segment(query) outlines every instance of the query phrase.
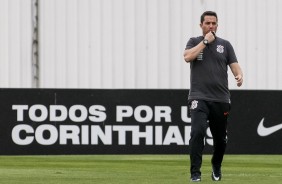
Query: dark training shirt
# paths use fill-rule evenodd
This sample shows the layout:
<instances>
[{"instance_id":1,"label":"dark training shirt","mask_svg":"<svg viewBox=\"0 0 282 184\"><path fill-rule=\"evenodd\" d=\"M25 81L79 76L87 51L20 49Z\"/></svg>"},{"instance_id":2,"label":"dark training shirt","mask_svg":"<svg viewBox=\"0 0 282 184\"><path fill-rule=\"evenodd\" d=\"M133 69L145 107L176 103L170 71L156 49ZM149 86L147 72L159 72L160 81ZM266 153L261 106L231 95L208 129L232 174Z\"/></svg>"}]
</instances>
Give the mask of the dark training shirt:
<instances>
[{"instance_id":1,"label":"dark training shirt","mask_svg":"<svg viewBox=\"0 0 282 184\"><path fill-rule=\"evenodd\" d=\"M230 101L230 94L228 86L228 67L231 63L238 62L233 48L229 41L225 40L221 38L217 37L212 43L208 44L204 49L198 56L194 61L190 62L190 71L191 69L190 80L191 84L189 93L188 100L204 100L209 101L229 103ZM198 37L194 37L189 40L186 46L186 50L192 48L200 43L205 38L202 36Z\"/></svg>"}]
</instances>

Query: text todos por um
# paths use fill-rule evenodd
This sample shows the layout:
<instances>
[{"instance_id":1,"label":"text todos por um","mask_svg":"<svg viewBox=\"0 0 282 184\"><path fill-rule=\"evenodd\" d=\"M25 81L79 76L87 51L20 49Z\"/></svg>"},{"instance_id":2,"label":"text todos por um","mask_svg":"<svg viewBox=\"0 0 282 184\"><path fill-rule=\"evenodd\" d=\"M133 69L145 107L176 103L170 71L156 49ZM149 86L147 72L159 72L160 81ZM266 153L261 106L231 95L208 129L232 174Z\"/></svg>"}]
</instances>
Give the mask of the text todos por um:
<instances>
[{"instance_id":1,"label":"text todos por um","mask_svg":"<svg viewBox=\"0 0 282 184\"><path fill-rule=\"evenodd\" d=\"M66 121L67 118L74 122L83 122L87 120L94 122L104 122L107 118L106 108L101 105L93 105L88 108L82 105L73 105L68 108L63 105L53 105L47 106L40 104L36 104L29 107L28 105L12 105L12 110L16 111L16 117L17 122L23 122L28 114L29 119L34 122L42 122L48 120L51 122L55 122ZM152 107L145 105L140 105L134 108L132 106L124 105L117 105L116 108L116 122L122 122L126 118L133 117L138 122L145 123L154 120L154 122L171 122L171 114L172 110L170 106L156 106ZM181 106L181 120L186 123L189 123L191 120L187 116L187 106Z\"/></svg>"}]
</instances>

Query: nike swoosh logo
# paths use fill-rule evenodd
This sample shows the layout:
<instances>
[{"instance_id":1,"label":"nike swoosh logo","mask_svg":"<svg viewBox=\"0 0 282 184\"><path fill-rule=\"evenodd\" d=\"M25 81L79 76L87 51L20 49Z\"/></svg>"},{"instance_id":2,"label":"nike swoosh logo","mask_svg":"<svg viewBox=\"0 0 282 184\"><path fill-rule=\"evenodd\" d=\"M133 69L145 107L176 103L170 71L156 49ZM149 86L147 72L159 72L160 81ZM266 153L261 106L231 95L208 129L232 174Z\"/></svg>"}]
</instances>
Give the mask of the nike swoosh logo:
<instances>
[{"instance_id":1,"label":"nike swoosh logo","mask_svg":"<svg viewBox=\"0 0 282 184\"><path fill-rule=\"evenodd\" d=\"M263 125L264 121L264 117L260 122L258 126L257 131L258 135L263 136L267 136L272 134L281 129L282 129L282 123L271 127L266 127Z\"/></svg>"},{"instance_id":2,"label":"nike swoosh logo","mask_svg":"<svg viewBox=\"0 0 282 184\"><path fill-rule=\"evenodd\" d=\"M219 181L219 177L216 177L213 172L212 175L213 173L213 177L215 181Z\"/></svg>"}]
</instances>

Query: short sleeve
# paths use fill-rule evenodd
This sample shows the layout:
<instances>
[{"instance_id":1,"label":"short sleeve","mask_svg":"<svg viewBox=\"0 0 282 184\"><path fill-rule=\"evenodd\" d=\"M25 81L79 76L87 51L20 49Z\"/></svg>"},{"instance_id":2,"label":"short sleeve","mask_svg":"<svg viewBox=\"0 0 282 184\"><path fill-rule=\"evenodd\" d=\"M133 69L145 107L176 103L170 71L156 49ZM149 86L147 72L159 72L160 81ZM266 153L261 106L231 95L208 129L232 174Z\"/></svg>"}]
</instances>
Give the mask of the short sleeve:
<instances>
[{"instance_id":1,"label":"short sleeve","mask_svg":"<svg viewBox=\"0 0 282 184\"><path fill-rule=\"evenodd\" d=\"M193 48L195 46L195 42L193 38L190 38L187 43L186 46L185 50Z\"/></svg>"},{"instance_id":2,"label":"short sleeve","mask_svg":"<svg viewBox=\"0 0 282 184\"><path fill-rule=\"evenodd\" d=\"M227 61L228 65L229 65L236 62L237 63L238 61L233 47L229 41L227 41L227 53L228 51Z\"/></svg>"}]
</instances>

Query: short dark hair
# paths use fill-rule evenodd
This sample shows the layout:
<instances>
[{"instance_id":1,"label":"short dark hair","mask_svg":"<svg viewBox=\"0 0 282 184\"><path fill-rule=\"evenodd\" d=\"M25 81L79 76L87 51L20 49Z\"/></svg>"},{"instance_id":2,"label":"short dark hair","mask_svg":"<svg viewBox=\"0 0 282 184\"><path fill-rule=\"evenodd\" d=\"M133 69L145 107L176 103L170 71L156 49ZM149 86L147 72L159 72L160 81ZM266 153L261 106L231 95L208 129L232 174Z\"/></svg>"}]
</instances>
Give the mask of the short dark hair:
<instances>
[{"instance_id":1,"label":"short dark hair","mask_svg":"<svg viewBox=\"0 0 282 184\"><path fill-rule=\"evenodd\" d=\"M218 20L216 12L210 11L205 11L201 16L200 22L203 23L205 15L206 16L215 16L216 18L216 20Z\"/></svg>"}]
</instances>

